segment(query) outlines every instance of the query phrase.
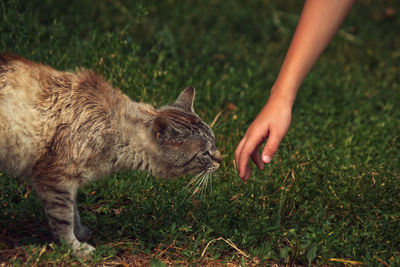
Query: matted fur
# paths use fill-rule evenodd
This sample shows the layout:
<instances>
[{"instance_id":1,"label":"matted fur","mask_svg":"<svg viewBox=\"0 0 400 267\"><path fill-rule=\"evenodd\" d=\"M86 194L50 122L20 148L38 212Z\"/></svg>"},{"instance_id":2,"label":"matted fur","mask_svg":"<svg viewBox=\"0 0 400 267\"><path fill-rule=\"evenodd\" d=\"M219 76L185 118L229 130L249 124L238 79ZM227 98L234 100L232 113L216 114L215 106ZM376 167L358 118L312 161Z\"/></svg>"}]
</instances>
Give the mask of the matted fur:
<instances>
[{"instance_id":1,"label":"matted fur","mask_svg":"<svg viewBox=\"0 0 400 267\"><path fill-rule=\"evenodd\" d=\"M215 146L215 138L210 128L193 111L194 91L192 87L186 88L172 105L164 106L158 110L147 104L133 102L119 90L112 87L105 79L91 71L80 69L76 72L61 72L12 54L0 55L0 170L16 177L30 180L38 193L48 218L50 227L55 238L64 240L72 246L77 256L88 256L94 248L88 244L79 242L90 237L90 230L81 224L76 203L77 188L94 179L106 176L112 172L127 169L140 169L161 177L174 177L186 174L194 174L211 172L217 169L222 158Z\"/></svg>"}]
</instances>

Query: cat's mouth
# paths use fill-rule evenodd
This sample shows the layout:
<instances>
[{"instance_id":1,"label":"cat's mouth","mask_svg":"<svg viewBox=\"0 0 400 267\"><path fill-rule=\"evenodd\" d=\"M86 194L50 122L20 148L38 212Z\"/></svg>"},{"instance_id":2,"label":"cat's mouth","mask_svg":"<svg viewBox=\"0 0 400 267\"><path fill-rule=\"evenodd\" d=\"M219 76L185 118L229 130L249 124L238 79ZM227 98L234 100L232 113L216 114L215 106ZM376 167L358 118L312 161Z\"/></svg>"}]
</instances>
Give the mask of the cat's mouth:
<instances>
[{"instance_id":1,"label":"cat's mouth","mask_svg":"<svg viewBox=\"0 0 400 267\"><path fill-rule=\"evenodd\" d=\"M211 167L208 168L208 172L212 172L216 171L219 167L222 161L222 157L221 153L217 150L212 154L211 153L211 157L213 161Z\"/></svg>"},{"instance_id":2,"label":"cat's mouth","mask_svg":"<svg viewBox=\"0 0 400 267\"><path fill-rule=\"evenodd\" d=\"M219 162L213 162L211 167L207 169L207 172L214 172L219 168L220 164Z\"/></svg>"}]
</instances>

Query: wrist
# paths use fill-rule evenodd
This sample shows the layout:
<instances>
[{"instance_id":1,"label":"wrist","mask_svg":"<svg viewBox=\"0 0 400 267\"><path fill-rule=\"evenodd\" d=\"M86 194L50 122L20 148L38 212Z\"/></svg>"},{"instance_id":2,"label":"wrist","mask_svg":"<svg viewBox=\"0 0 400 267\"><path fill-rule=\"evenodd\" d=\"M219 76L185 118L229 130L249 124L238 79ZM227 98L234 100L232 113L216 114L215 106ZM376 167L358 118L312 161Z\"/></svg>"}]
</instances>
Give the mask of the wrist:
<instances>
[{"instance_id":1,"label":"wrist","mask_svg":"<svg viewBox=\"0 0 400 267\"><path fill-rule=\"evenodd\" d=\"M277 83L275 83L271 89L270 95L268 101L269 102L273 102L279 105L287 107L292 108L296 97L297 89L295 86L290 86L288 85L284 86Z\"/></svg>"}]
</instances>

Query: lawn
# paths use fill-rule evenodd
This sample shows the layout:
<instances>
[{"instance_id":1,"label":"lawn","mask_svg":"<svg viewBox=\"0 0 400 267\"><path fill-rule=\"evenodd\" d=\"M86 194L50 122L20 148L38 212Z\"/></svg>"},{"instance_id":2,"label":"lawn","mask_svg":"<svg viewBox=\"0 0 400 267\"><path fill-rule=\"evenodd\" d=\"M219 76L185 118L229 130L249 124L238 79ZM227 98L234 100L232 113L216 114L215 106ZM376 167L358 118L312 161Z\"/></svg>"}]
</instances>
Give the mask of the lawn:
<instances>
[{"instance_id":1,"label":"lawn","mask_svg":"<svg viewBox=\"0 0 400 267\"><path fill-rule=\"evenodd\" d=\"M72 256L68 245L53 242L39 200L29 186L17 183L16 179L0 173L0 264L55 265L88 264L135 266L146 265L161 266L165 264L179 265L224 266L228 264L248 266L277 264L281 266L338 265L400 266L400 1L358 1L338 34L307 77L299 91L294 108L291 127L272 163L263 171L255 171L246 184L238 178L233 161L233 153L246 129L268 98L269 90L277 75L294 30L303 1L190 0L104 1L85 0L75 1L3 0L0 4L0 52L11 52L62 70L72 70L79 66L95 70L135 100L151 103L158 107L171 102L185 86L193 85L197 90L195 110L209 124L220 114L213 128L216 135L217 145L224 157L223 163L213 178L212 184L202 196L184 189L192 177L184 177L173 180L161 180L141 172L116 173L81 189L78 198L83 222L95 232L90 242L98 248L92 261L84 262Z\"/></svg>"}]
</instances>

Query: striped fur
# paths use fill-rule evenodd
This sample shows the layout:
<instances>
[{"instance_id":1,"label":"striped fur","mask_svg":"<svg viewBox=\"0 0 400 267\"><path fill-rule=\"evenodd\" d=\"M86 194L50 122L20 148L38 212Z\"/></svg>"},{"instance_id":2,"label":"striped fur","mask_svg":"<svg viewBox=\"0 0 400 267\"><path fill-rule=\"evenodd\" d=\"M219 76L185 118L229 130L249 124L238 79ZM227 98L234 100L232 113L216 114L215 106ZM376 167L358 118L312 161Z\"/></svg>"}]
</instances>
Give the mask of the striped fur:
<instances>
[{"instance_id":1,"label":"striped fur","mask_svg":"<svg viewBox=\"0 0 400 267\"><path fill-rule=\"evenodd\" d=\"M88 255L95 249L88 244L80 242L89 238L90 230L81 224L76 202L77 191L80 186L97 178L104 177L115 171L130 169L141 169L160 177L173 177L189 174L209 173L217 169L222 158L215 146L215 138L210 128L193 111L194 88L186 88L172 105L164 106L158 110L147 104L133 102L119 90L113 88L105 79L91 71L79 69L75 72L61 72L12 54L0 55L0 170L20 178L28 179L34 186L45 210L52 233L56 239L62 239L71 244L76 255L83 257Z\"/></svg>"}]
</instances>

